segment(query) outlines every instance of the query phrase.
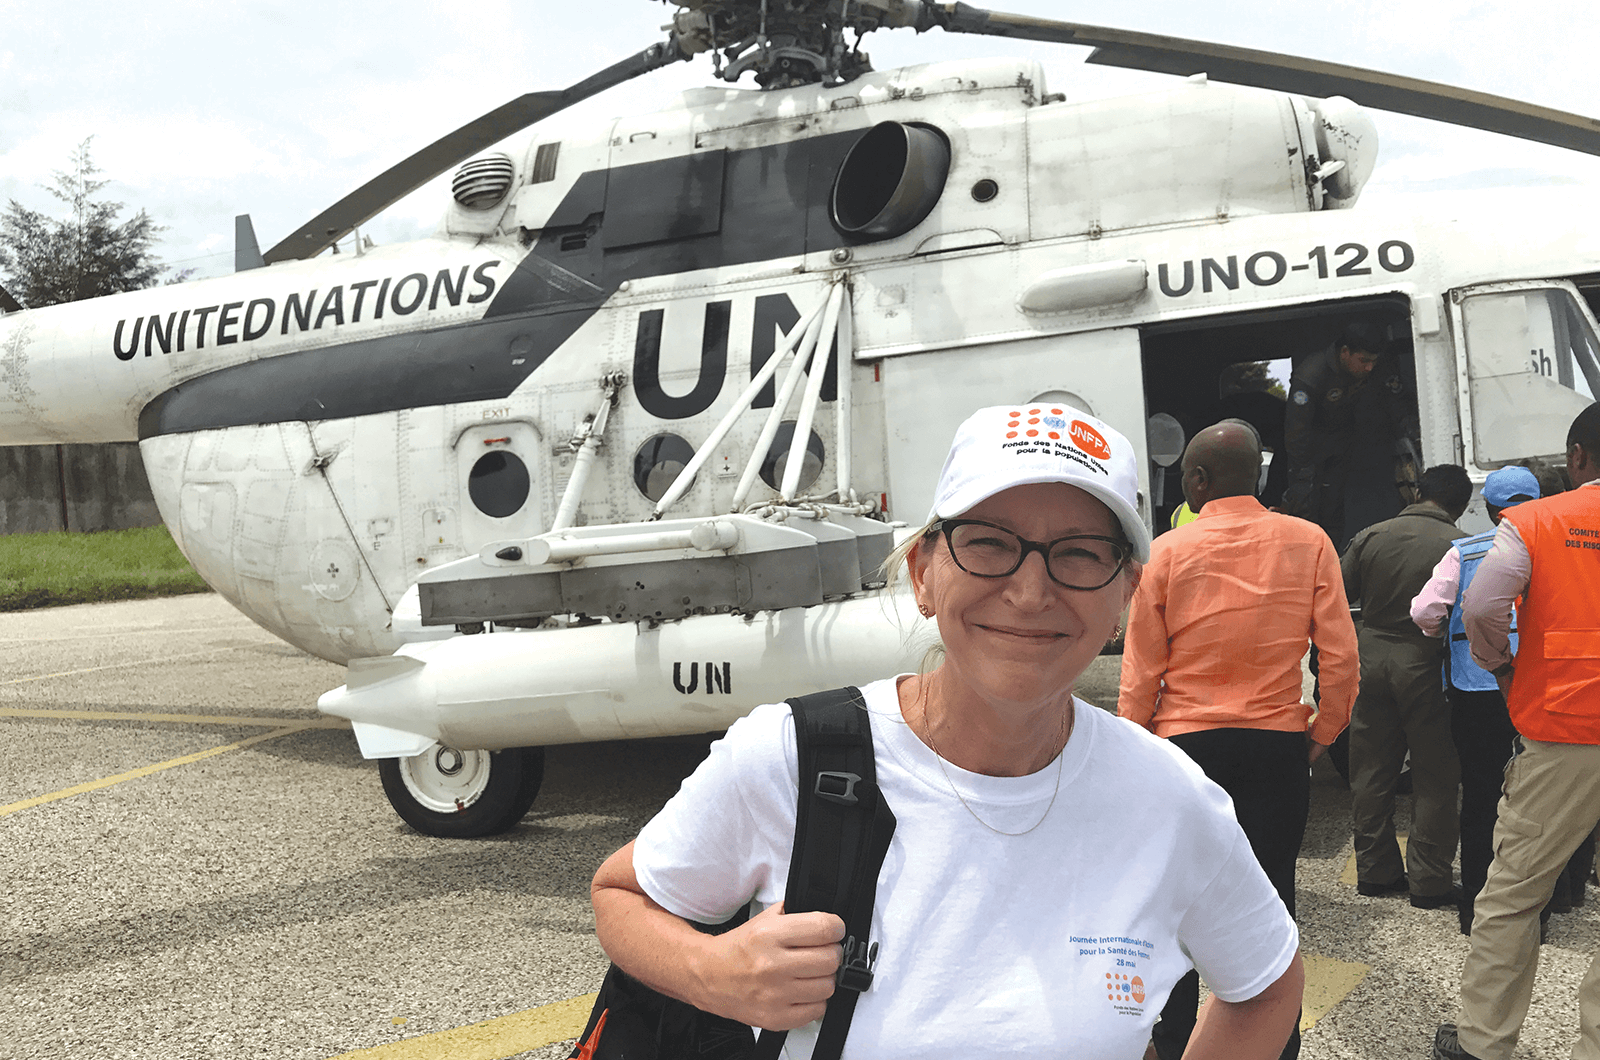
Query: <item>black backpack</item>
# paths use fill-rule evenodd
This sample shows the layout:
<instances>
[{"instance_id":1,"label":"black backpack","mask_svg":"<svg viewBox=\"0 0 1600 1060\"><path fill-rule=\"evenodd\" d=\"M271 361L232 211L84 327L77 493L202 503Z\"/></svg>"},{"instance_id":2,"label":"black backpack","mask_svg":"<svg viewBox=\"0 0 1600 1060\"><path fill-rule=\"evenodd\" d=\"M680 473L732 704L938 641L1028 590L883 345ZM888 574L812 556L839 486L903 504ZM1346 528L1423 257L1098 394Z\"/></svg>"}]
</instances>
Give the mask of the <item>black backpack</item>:
<instances>
[{"instance_id":1,"label":"black backpack","mask_svg":"<svg viewBox=\"0 0 1600 1060\"><path fill-rule=\"evenodd\" d=\"M860 992L870 987L878 946L869 939L877 876L895 828L895 818L877 788L869 717L858 688L848 687L790 699L796 729L800 785L792 859L785 894L785 912L830 911L846 922L845 956L820 1029L813 1060L838 1060ZM788 1032L762 1031L758 1039L746 1025L664 996L612 965L604 980L587 1025L568 1060L777 1060ZM710 934L724 932L748 920L748 908L724 925L695 925Z\"/></svg>"}]
</instances>

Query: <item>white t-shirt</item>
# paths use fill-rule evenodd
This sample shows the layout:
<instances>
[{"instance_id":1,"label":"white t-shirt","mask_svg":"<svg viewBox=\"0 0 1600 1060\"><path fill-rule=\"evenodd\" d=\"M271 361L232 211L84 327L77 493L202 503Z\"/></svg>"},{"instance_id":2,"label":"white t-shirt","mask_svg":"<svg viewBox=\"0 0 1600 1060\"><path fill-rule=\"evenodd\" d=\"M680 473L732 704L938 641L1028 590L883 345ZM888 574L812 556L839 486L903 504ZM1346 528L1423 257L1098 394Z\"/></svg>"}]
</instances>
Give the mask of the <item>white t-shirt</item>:
<instances>
[{"instance_id":1,"label":"white t-shirt","mask_svg":"<svg viewBox=\"0 0 1600 1060\"><path fill-rule=\"evenodd\" d=\"M1138 1058L1173 983L1193 966L1224 1001L1252 998L1286 972L1298 947L1297 931L1234 818L1230 799L1180 751L1131 723L1077 700L1075 727L1059 760L1026 777L993 777L942 763L903 721L893 678L862 687L872 722L878 783L899 823L879 876L871 938L880 945L874 982L857 1004L844 1052L845 1058L1012 1057ZM735 724L636 841L633 866L645 893L677 916L707 924L724 922L753 897L765 906L782 900L792 849L798 770L793 722L786 704L762 706ZM809 1058L818 1024L790 1033L784 1055ZM1044 820L1026 835L999 835L973 817L1012 833Z\"/></svg>"}]
</instances>

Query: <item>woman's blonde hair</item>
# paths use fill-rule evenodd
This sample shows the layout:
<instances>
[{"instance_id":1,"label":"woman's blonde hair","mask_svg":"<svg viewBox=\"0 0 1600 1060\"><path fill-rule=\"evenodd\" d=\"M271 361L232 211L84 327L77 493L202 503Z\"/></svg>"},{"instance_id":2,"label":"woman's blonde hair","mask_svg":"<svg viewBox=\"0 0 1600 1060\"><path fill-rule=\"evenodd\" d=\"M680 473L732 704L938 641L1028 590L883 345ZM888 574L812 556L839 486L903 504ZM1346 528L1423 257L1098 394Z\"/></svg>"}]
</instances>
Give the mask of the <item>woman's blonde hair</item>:
<instances>
[{"instance_id":1,"label":"woman's blonde hair","mask_svg":"<svg viewBox=\"0 0 1600 1060\"><path fill-rule=\"evenodd\" d=\"M881 567L885 575L885 590L892 594L905 588L909 578L909 556L918 545L933 539L942 520L933 519L903 539L891 552ZM918 673L924 676L936 669L942 663L945 652L943 644L937 637L924 653L918 667Z\"/></svg>"},{"instance_id":2,"label":"woman's blonde hair","mask_svg":"<svg viewBox=\"0 0 1600 1060\"><path fill-rule=\"evenodd\" d=\"M885 560L882 567L885 575L886 588L891 591L901 588L909 577L909 556L918 544L933 537L943 520L934 518L909 535L896 546Z\"/></svg>"}]
</instances>

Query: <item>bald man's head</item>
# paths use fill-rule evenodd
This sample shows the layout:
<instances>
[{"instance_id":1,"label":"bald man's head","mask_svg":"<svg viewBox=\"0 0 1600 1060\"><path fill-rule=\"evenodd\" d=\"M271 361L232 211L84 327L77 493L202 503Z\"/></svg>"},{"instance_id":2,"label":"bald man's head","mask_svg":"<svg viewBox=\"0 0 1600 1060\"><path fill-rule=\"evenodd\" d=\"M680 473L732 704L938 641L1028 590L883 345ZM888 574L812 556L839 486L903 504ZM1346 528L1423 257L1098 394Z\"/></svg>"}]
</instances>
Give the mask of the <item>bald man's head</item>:
<instances>
[{"instance_id":1,"label":"bald man's head","mask_svg":"<svg viewBox=\"0 0 1600 1060\"><path fill-rule=\"evenodd\" d=\"M1199 432L1188 445L1182 460L1184 492L1191 509L1198 512L1208 500L1234 496L1254 496L1261 467L1261 449L1257 433L1247 424L1237 421L1224 421Z\"/></svg>"}]
</instances>

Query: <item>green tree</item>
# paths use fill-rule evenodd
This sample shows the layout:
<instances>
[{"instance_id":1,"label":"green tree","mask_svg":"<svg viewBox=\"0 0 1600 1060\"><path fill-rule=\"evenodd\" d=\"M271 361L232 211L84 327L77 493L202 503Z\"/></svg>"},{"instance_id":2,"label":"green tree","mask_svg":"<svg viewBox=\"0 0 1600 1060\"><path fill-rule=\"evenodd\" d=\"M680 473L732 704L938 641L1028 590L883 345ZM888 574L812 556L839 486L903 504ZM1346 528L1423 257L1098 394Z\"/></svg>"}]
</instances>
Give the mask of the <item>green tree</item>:
<instances>
[{"instance_id":1,"label":"green tree","mask_svg":"<svg viewBox=\"0 0 1600 1060\"><path fill-rule=\"evenodd\" d=\"M1281 400L1287 398L1282 382L1270 374L1271 361L1238 362L1224 367L1219 380L1219 397L1237 393L1266 392Z\"/></svg>"},{"instance_id":2,"label":"green tree","mask_svg":"<svg viewBox=\"0 0 1600 1060\"><path fill-rule=\"evenodd\" d=\"M109 181L95 178L100 171L91 161L90 137L76 147L69 171L56 171L54 183L45 189L69 208L67 217L54 219L11 200L0 219L0 264L7 290L25 307L37 307L145 288L154 285L165 269L151 251L157 235L162 231L143 209L126 222L116 223L125 204L95 198Z\"/></svg>"}]
</instances>

